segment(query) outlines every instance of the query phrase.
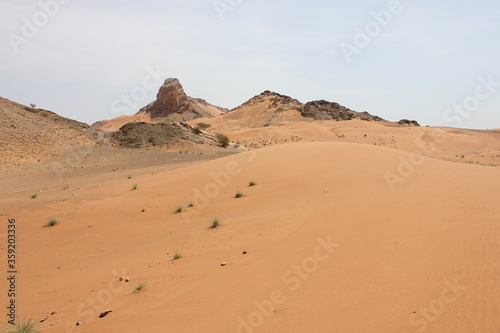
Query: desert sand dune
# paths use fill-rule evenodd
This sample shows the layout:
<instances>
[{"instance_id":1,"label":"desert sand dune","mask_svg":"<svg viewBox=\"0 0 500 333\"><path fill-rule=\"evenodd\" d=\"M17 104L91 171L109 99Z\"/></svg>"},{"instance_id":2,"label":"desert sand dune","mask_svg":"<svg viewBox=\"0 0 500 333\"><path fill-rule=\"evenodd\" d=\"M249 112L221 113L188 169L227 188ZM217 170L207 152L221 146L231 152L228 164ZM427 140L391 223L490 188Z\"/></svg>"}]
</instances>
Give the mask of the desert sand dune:
<instances>
[{"instance_id":1,"label":"desert sand dune","mask_svg":"<svg viewBox=\"0 0 500 333\"><path fill-rule=\"evenodd\" d=\"M225 120L225 118L217 117L215 118L205 118L201 121L211 124L210 133L222 132L228 135L231 140L252 148L256 148L291 142L348 142L368 144L396 149L419 155L463 163L470 163L496 166L500 165L500 133L493 131L474 130L439 127L411 127L399 126L386 122L372 122L359 120L339 121L305 121L298 119L294 121L288 121L276 126L251 128ZM199 120L190 121L191 125L199 122Z\"/></svg>"},{"instance_id":2,"label":"desert sand dune","mask_svg":"<svg viewBox=\"0 0 500 333\"><path fill-rule=\"evenodd\" d=\"M57 308L57 313L40 325L43 332L438 332L493 332L500 327L498 283L500 276L500 233L498 195L500 168L422 158L415 164L401 166L402 160L414 160L408 152L378 145L337 142L300 142L269 147L167 171L134 175L132 179L97 180L67 189L49 189L33 200L23 192L2 200L1 214L17 218L22 239L20 258L22 265L20 305L23 315L41 319ZM386 128L387 136L402 130L411 139L425 135L426 128L413 129ZM372 127L352 130L360 141L370 138ZM49 217L57 217L61 223L52 227L42 227ZM491 149L485 139L468 149ZM147 283L142 291L134 293L133 287L140 281ZM210 229L212 217L219 217L220 228ZM97 318L100 311L114 310L104 318ZM172 260L175 252L182 252L182 259ZM185 207L181 213L173 212L179 204ZM237 191L244 192L243 198L234 198ZM446 133L455 139L463 134ZM118 277L129 278L130 282L118 281ZM248 187L248 181L256 181L256 186ZM190 201L195 207L185 208ZM241 130L241 138L249 134Z\"/></svg>"}]
</instances>

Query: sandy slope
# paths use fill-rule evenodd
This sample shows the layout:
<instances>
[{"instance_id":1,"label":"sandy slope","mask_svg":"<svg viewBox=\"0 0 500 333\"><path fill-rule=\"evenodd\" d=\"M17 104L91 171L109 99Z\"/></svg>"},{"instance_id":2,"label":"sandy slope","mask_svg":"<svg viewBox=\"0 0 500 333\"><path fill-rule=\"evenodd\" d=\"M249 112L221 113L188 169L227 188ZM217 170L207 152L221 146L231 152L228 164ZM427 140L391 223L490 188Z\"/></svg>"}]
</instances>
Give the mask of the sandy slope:
<instances>
[{"instance_id":1,"label":"sandy slope","mask_svg":"<svg viewBox=\"0 0 500 333\"><path fill-rule=\"evenodd\" d=\"M3 173L16 168L28 167L51 160L52 158L77 147L93 144L97 137L95 131L86 124L62 117L50 111L28 107L4 98L0 97L0 172Z\"/></svg>"},{"instance_id":2,"label":"sandy slope","mask_svg":"<svg viewBox=\"0 0 500 333\"><path fill-rule=\"evenodd\" d=\"M500 296L498 286L500 275L500 233L498 197L500 169L424 158L418 166L401 166L402 160L414 160L408 153L379 146L344 143L314 142L274 146L161 173L137 175L132 180L116 178L45 191L36 199L29 199L30 192L0 195L2 219L17 217L19 226L21 280L19 285L21 314L40 319L55 309L59 312L40 325L44 332L396 332L496 332L500 326ZM60 225L49 228L41 227L52 215L60 219ZM178 214L173 212L177 206L192 201L196 205ZM223 224L217 229L208 229L213 216L218 216ZM146 289L132 294L132 285L145 280ZM392 191L386 180L388 173L399 178ZM113 309L105 318L97 319L99 311ZM179 250L184 257L173 262L172 255ZM130 282L118 282L117 276L132 278ZM240 189L246 196L237 200L234 195ZM257 181L257 186L247 187L249 180ZM81 327L74 326L79 319L85 322ZM136 191L129 190L134 183L139 185Z\"/></svg>"}]
</instances>

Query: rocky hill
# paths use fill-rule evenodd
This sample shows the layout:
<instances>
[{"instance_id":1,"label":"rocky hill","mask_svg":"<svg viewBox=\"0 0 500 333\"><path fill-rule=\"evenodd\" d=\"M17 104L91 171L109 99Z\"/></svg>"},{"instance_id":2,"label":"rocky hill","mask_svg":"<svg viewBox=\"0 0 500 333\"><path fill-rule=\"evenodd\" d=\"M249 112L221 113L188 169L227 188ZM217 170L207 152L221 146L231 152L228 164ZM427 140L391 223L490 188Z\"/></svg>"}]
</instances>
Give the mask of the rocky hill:
<instances>
[{"instance_id":1,"label":"rocky hill","mask_svg":"<svg viewBox=\"0 0 500 333\"><path fill-rule=\"evenodd\" d=\"M357 112L349 109L339 104L334 102L330 102L323 100L307 102L300 110L302 116L315 119L316 120L331 120L342 121L354 119L358 118L359 119L369 121L383 121L385 120L377 116L372 115L367 112Z\"/></svg>"},{"instance_id":2,"label":"rocky hill","mask_svg":"<svg viewBox=\"0 0 500 333\"><path fill-rule=\"evenodd\" d=\"M216 116L221 114L227 110L213 105L202 99L189 97L185 93L183 88L178 79L174 78L169 78L164 83L157 95L157 99L139 111L138 114L144 113L149 114L152 120L155 120L159 118L168 119L174 121L185 121L198 118Z\"/></svg>"},{"instance_id":3,"label":"rocky hill","mask_svg":"<svg viewBox=\"0 0 500 333\"><path fill-rule=\"evenodd\" d=\"M162 122L184 122L202 118L220 130L229 130L237 128L253 128L274 126L297 121L328 120L343 121L355 119L370 121L382 122L396 126L417 126L416 121L393 123L388 122L380 117L364 112L359 112L352 110L337 103L323 100L312 101L304 104L291 97L267 90L260 94L253 97L241 105L231 110L225 109L211 104L202 99L189 97L185 92L179 80L175 78L168 78L159 90L156 100L144 107L133 116L123 116L94 124L98 128L110 131L116 131L126 123L133 122L157 123Z\"/></svg>"},{"instance_id":4,"label":"rocky hill","mask_svg":"<svg viewBox=\"0 0 500 333\"><path fill-rule=\"evenodd\" d=\"M282 122L293 120L300 116L299 110L303 107L302 103L288 96L269 91L265 91L259 95L253 97L245 103L221 116L225 122L232 123L236 123L241 125L245 125L249 127L265 127L278 124Z\"/></svg>"},{"instance_id":5,"label":"rocky hill","mask_svg":"<svg viewBox=\"0 0 500 333\"><path fill-rule=\"evenodd\" d=\"M374 116L366 112L357 112L340 105L340 104L323 100L309 102L304 104L288 96L269 91L264 92L252 98L238 107L218 117L211 119L209 122L214 125L218 125L218 128L227 129L238 127L247 127L252 128L273 126L298 121L317 120L331 120L342 121L354 119L358 119L368 121L378 121L385 122L385 120L377 116Z\"/></svg>"},{"instance_id":6,"label":"rocky hill","mask_svg":"<svg viewBox=\"0 0 500 333\"><path fill-rule=\"evenodd\" d=\"M111 143L123 148L160 148L164 150L175 150L181 148L196 146L220 146L220 142L215 136L200 129L183 122L169 122L157 123L134 122L126 124L116 131L111 134ZM229 143L230 148L235 144Z\"/></svg>"},{"instance_id":7,"label":"rocky hill","mask_svg":"<svg viewBox=\"0 0 500 333\"><path fill-rule=\"evenodd\" d=\"M168 78L160 88L157 94L156 100L141 109L134 116L121 116L111 120L100 121L93 125L98 128L110 131L116 131L125 124L131 122L147 122L151 123L168 122L172 121L177 122L182 122L204 117L211 118L223 114L227 109L213 105L202 99L198 98L194 98L187 95L178 79L174 78Z\"/></svg>"}]
</instances>

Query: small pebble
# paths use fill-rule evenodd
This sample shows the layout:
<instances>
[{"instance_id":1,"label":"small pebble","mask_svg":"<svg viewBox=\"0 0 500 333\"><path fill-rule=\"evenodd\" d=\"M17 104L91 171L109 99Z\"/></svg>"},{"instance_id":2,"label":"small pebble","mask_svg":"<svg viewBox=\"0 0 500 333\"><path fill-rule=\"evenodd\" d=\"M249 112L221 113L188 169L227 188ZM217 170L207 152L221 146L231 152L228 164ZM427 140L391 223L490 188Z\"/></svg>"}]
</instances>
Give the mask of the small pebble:
<instances>
[{"instance_id":1,"label":"small pebble","mask_svg":"<svg viewBox=\"0 0 500 333\"><path fill-rule=\"evenodd\" d=\"M104 310L106 311L102 311L99 316L99 318L103 318L104 317L108 314L112 312L112 310Z\"/></svg>"},{"instance_id":2,"label":"small pebble","mask_svg":"<svg viewBox=\"0 0 500 333\"><path fill-rule=\"evenodd\" d=\"M76 324L76 326L79 326L83 324L83 322L82 321L78 321Z\"/></svg>"},{"instance_id":3,"label":"small pebble","mask_svg":"<svg viewBox=\"0 0 500 333\"><path fill-rule=\"evenodd\" d=\"M51 313L51 315L53 315L57 313L57 310L53 310Z\"/></svg>"},{"instance_id":4,"label":"small pebble","mask_svg":"<svg viewBox=\"0 0 500 333\"><path fill-rule=\"evenodd\" d=\"M125 282L129 282L130 281L128 277L127 279L126 277Z\"/></svg>"},{"instance_id":5,"label":"small pebble","mask_svg":"<svg viewBox=\"0 0 500 333\"><path fill-rule=\"evenodd\" d=\"M242 254L247 254L247 251L243 251Z\"/></svg>"},{"instance_id":6,"label":"small pebble","mask_svg":"<svg viewBox=\"0 0 500 333\"><path fill-rule=\"evenodd\" d=\"M221 263L221 266L226 266L226 264L228 263L225 262Z\"/></svg>"}]
</instances>

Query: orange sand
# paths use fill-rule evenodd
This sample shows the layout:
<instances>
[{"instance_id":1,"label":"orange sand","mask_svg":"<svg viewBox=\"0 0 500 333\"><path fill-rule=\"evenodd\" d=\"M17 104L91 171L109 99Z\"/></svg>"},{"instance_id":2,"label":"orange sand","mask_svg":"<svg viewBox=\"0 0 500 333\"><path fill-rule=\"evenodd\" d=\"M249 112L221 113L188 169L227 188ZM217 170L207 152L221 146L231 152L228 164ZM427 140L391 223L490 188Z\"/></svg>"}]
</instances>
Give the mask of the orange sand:
<instances>
[{"instance_id":1,"label":"orange sand","mask_svg":"<svg viewBox=\"0 0 500 333\"><path fill-rule=\"evenodd\" d=\"M5 191L0 194L0 219L17 218L19 260L19 307L21 315L41 319L54 310L59 311L39 326L43 332L342 332L489 332L499 328L500 230L498 196L500 168L411 156L413 138L425 135L426 128L387 128L389 137L397 132L398 150L377 145L336 142L302 142L269 147L177 169L138 175L130 179L120 176L72 181L69 189L63 190L64 182L25 185L26 190L8 191L8 180L2 180ZM363 141L380 134L380 129L370 126L345 132ZM459 149L462 132L449 133L442 129L447 137L440 149ZM500 148L484 136L477 139L468 150ZM61 223L53 227L42 227L49 217L57 217ZM214 230L209 228L212 217L220 218L221 226ZM192 202L196 205L176 214L175 207ZM143 291L131 292L139 280L147 283ZM44 189L36 199L29 198L36 187ZM97 318L99 311L114 310L104 318ZM172 257L177 250L184 256L173 262ZM129 283L117 281L119 276L132 279ZM244 198L233 198L237 190L245 194ZM237 135L242 139L248 132L241 130ZM258 185L248 188L248 181L255 181ZM392 177L392 191L386 177ZM138 184L138 190L131 190L132 184Z\"/></svg>"}]
</instances>

